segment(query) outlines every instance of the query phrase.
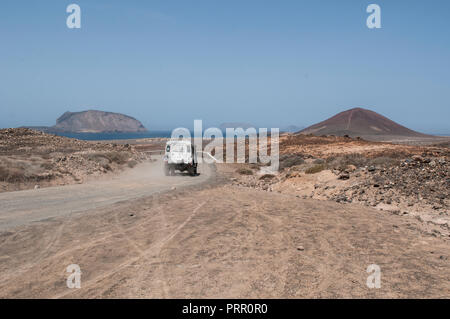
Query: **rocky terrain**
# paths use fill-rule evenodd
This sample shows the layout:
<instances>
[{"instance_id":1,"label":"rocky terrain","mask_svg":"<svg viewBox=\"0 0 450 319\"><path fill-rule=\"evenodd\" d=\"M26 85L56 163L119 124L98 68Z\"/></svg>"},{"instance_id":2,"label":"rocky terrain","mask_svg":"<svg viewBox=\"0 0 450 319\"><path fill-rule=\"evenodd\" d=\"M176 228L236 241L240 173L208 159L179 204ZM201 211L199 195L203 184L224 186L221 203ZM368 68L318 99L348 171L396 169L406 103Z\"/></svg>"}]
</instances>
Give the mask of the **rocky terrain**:
<instances>
[{"instance_id":1,"label":"rocky terrain","mask_svg":"<svg viewBox=\"0 0 450 319\"><path fill-rule=\"evenodd\" d=\"M58 118L55 125L51 127L35 127L34 129L50 133L55 132L95 133L112 132L146 132L147 130L139 121L132 117L123 114L93 110L87 110L89 111L77 112L65 112L62 116Z\"/></svg>"},{"instance_id":2,"label":"rocky terrain","mask_svg":"<svg viewBox=\"0 0 450 319\"><path fill-rule=\"evenodd\" d=\"M431 231L444 236L450 236L450 149L441 147L425 147L397 145L385 143L374 143L355 139L338 137L318 137L304 136L300 137L284 137L280 145L280 173L270 174L259 164L243 164L233 171L233 184L274 192L294 194L300 197L334 201L340 203L356 203L403 216L410 216L435 226Z\"/></svg>"},{"instance_id":3,"label":"rocky terrain","mask_svg":"<svg viewBox=\"0 0 450 319\"><path fill-rule=\"evenodd\" d=\"M134 166L141 161L148 159L146 154L137 150L131 145L124 145L90 142L56 136L24 128L17 129L6 129L0 130L0 192L76 183L81 183L90 178L97 178L108 173Z\"/></svg>"}]
</instances>

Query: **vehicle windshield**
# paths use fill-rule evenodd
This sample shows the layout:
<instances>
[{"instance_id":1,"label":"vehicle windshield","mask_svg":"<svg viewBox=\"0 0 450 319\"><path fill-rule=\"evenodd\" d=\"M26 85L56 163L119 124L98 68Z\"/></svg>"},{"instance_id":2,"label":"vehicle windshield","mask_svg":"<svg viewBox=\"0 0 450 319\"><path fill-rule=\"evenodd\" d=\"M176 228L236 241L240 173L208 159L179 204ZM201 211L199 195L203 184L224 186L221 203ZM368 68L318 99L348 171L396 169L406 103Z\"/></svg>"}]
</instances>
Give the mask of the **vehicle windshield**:
<instances>
[{"instance_id":1,"label":"vehicle windshield","mask_svg":"<svg viewBox=\"0 0 450 319\"><path fill-rule=\"evenodd\" d=\"M172 152L181 152L190 153L190 149L188 145L178 144L176 144L172 146Z\"/></svg>"}]
</instances>

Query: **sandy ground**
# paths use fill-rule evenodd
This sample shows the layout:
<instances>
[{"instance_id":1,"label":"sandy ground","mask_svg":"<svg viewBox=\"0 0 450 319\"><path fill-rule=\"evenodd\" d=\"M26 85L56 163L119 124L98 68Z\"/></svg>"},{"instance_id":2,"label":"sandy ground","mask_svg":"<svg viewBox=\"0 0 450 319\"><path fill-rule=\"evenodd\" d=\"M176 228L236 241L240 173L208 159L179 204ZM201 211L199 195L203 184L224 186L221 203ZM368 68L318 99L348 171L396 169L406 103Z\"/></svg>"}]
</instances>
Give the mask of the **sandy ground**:
<instances>
[{"instance_id":1,"label":"sandy ground","mask_svg":"<svg viewBox=\"0 0 450 319\"><path fill-rule=\"evenodd\" d=\"M96 181L92 180L83 184L54 187L16 192L0 193L1 208L0 213L0 231L32 222L54 217L80 212L105 206L126 200L131 200L170 190L174 188L184 187L201 183L206 181L211 177L212 172L209 166L202 166L199 170L200 175L195 177L180 173L174 177L168 177L164 175L161 157L154 156L155 162L145 162L138 165L133 169L126 170L120 174L111 176L104 176Z\"/></svg>"},{"instance_id":2,"label":"sandy ground","mask_svg":"<svg viewBox=\"0 0 450 319\"><path fill-rule=\"evenodd\" d=\"M398 216L359 205L299 198L294 195L268 192L231 185L220 175L198 184L161 193L55 217L6 229L0 233L0 297L51 298L306 298L373 298L377 297L396 298L450 298L450 247L448 239L433 236L423 231L421 223L410 217ZM381 266L381 289L368 289L366 268L373 263ZM81 269L81 289L68 289L66 266L77 263Z\"/></svg>"}]
</instances>

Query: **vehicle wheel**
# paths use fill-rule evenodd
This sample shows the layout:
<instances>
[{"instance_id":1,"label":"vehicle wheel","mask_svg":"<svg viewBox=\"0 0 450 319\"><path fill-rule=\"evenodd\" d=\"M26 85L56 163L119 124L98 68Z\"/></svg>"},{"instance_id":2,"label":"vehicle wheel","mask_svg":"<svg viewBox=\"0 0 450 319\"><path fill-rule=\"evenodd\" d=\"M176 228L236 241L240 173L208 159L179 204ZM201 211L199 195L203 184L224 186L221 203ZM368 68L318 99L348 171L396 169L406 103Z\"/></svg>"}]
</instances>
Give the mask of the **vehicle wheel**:
<instances>
[{"instance_id":1,"label":"vehicle wheel","mask_svg":"<svg viewBox=\"0 0 450 319\"><path fill-rule=\"evenodd\" d=\"M175 174L175 168L174 167L170 167L169 171L169 175L172 176L176 175Z\"/></svg>"}]
</instances>

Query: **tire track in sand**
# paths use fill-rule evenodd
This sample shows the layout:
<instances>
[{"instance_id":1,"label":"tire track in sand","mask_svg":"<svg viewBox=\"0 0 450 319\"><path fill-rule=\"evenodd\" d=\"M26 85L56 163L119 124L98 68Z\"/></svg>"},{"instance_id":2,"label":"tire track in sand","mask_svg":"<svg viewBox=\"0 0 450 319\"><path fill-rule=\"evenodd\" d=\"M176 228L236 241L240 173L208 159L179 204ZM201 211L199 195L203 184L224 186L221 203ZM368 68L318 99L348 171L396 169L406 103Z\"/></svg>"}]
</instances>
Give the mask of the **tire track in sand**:
<instances>
[{"instance_id":1,"label":"tire track in sand","mask_svg":"<svg viewBox=\"0 0 450 319\"><path fill-rule=\"evenodd\" d=\"M86 282L81 283L84 289L88 289L93 286L100 281L105 279L115 274L124 269L130 265L144 258L146 260L151 257L155 256L156 258L160 258L160 254L163 247L179 233L192 219L197 213L199 209L205 205L207 201L204 201L195 208L190 216L173 231L169 235L165 237L160 241L153 244L148 248L140 252L138 256L134 257L119 265L113 269L94 278ZM164 298L167 298L169 295L167 285L164 279L164 273L162 268L161 270L161 265L163 264L160 259L160 269L159 271L162 276L162 281ZM57 295L51 298L56 299L63 298L76 291L70 290L66 292ZM135 279L135 283L142 285L142 280ZM142 271L139 277L140 279L142 276Z\"/></svg>"}]
</instances>

